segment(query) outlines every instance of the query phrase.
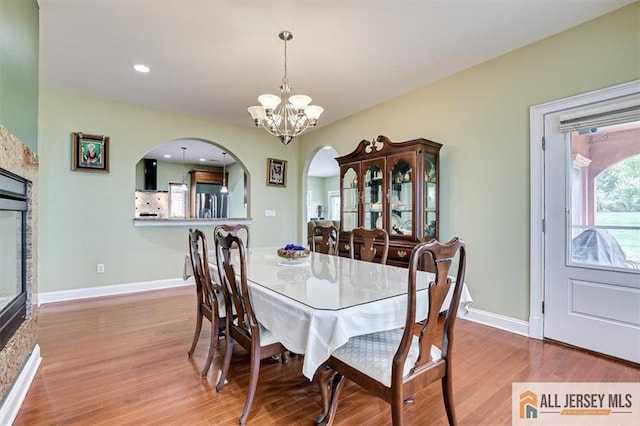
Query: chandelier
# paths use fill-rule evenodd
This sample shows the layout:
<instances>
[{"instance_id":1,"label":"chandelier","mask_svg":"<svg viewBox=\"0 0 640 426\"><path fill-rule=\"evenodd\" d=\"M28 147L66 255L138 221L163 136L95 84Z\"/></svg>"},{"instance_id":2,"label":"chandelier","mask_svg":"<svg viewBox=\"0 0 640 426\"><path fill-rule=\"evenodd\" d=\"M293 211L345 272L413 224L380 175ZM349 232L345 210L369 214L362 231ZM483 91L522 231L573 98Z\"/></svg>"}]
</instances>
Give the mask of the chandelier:
<instances>
[{"instance_id":1,"label":"chandelier","mask_svg":"<svg viewBox=\"0 0 640 426\"><path fill-rule=\"evenodd\" d=\"M252 106L247 109L253 119L256 126L263 128L273 135L279 137L283 144L288 145L294 137L302 133L310 127L315 126L324 109L316 105L310 105L311 97L304 95L291 95L291 88L287 76L287 42L293 38L293 34L287 31L279 32L279 38L284 41L284 75L280 89L280 96L269 94L264 94L257 97L262 106Z\"/></svg>"}]
</instances>

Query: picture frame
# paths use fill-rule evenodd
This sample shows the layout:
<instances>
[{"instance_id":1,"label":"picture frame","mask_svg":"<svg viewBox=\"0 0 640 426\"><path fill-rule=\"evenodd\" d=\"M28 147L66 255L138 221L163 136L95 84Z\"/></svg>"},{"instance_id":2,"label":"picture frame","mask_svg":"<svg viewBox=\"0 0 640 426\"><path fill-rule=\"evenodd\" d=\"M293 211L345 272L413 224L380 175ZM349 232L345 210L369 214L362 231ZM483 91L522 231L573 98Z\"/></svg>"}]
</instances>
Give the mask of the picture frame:
<instances>
[{"instance_id":1,"label":"picture frame","mask_svg":"<svg viewBox=\"0 0 640 426\"><path fill-rule=\"evenodd\" d=\"M109 153L110 149L108 136L87 134L82 132L75 132L72 134L71 165L72 170L77 171L83 171L109 173Z\"/></svg>"},{"instance_id":2,"label":"picture frame","mask_svg":"<svg viewBox=\"0 0 640 426\"><path fill-rule=\"evenodd\" d=\"M269 186L286 187L287 183L287 160L282 160L270 158L267 158L267 173L266 178L268 187Z\"/></svg>"}]
</instances>

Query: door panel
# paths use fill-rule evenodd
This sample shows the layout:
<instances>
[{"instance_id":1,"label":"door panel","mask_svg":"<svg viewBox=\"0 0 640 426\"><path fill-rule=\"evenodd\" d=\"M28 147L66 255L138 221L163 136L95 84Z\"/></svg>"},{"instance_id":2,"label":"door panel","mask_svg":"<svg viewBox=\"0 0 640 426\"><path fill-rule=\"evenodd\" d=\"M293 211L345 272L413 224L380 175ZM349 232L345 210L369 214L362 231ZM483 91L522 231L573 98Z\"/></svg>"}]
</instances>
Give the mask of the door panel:
<instances>
[{"instance_id":1,"label":"door panel","mask_svg":"<svg viewBox=\"0 0 640 426\"><path fill-rule=\"evenodd\" d=\"M560 113L545 116L545 208L544 337L638 363L640 359L640 270L634 267L638 258L633 241L640 231L639 227L626 223L616 225L606 224L598 219L599 209L606 208L602 200L608 199L602 187L597 187L598 179L609 167L618 162L621 148L632 157L639 139L625 145L613 143L615 136L612 128L608 138L595 138L595 134L605 134L602 129L588 129L593 133L587 141L577 132L562 134L560 130ZM633 222L634 212L622 216L625 220ZM633 173L628 178L636 178Z\"/></svg>"}]
</instances>

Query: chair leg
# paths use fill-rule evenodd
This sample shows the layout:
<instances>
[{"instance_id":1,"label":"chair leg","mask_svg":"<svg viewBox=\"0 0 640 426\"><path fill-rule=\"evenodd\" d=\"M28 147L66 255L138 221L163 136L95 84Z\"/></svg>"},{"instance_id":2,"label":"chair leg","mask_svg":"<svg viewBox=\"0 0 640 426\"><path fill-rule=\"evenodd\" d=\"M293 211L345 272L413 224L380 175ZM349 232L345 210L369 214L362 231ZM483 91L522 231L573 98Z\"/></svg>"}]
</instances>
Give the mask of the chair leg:
<instances>
[{"instance_id":1,"label":"chair leg","mask_svg":"<svg viewBox=\"0 0 640 426\"><path fill-rule=\"evenodd\" d=\"M398 398L394 398L391 402L392 422L393 426L401 426L404 424L403 419L403 406L404 400L403 402L399 396Z\"/></svg>"},{"instance_id":2,"label":"chair leg","mask_svg":"<svg viewBox=\"0 0 640 426\"><path fill-rule=\"evenodd\" d=\"M316 417L316 425L331 426L333 423L339 400L339 395L345 383L344 376L332 370L327 366L325 371L321 366L322 370L318 370L318 381L323 402L323 413L322 413ZM330 400L327 399L329 391L331 394Z\"/></svg>"},{"instance_id":3,"label":"chair leg","mask_svg":"<svg viewBox=\"0 0 640 426\"><path fill-rule=\"evenodd\" d=\"M336 372L329 367L325 365L321 365L318 369L315 374L315 378L318 385L322 403L322 413L317 416L317 423L320 423L327 415L329 407L330 381L333 377Z\"/></svg>"},{"instance_id":4,"label":"chair leg","mask_svg":"<svg viewBox=\"0 0 640 426\"><path fill-rule=\"evenodd\" d=\"M202 324L202 320L203 316L199 309L197 317L195 330L193 340L190 348L188 352L188 357L192 357L193 354L195 349L200 335Z\"/></svg>"},{"instance_id":5,"label":"chair leg","mask_svg":"<svg viewBox=\"0 0 640 426\"><path fill-rule=\"evenodd\" d=\"M258 380L260 364L260 359L259 355L258 350L252 348L251 358L250 363L250 373L247 396L243 411L240 417L239 422L240 425L245 425L254 398Z\"/></svg>"},{"instance_id":6,"label":"chair leg","mask_svg":"<svg viewBox=\"0 0 640 426\"><path fill-rule=\"evenodd\" d=\"M211 324L211 336L207 358L202 371L201 372L201 377L206 377L209 369L212 364L213 358L217 347L219 324L218 325L219 320L217 318L213 318Z\"/></svg>"},{"instance_id":7,"label":"chair leg","mask_svg":"<svg viewBox=\"0 0 640 426\"><path fill-rule=\"evenodd\" d=\"M457 422L453 402L453 397L452 384L450 372L446 372L448 373L441 379L442 385L444 403L447 416L450 425L453 426L457 425Z\"/></svg>"},{"instance_id":8,"label":"chair leg","mask_svg":"<svg viewBox=\"0 0 640 426\"><path fill-rule=\"evenodd\" d=\"M224 387L226 380L226 376L228 372L232 355L233 349L233 339L230 332L228 328L225 334L225 351L221 373L216 386L216 391L221 392Z\"/></svg>"}]
</instances>

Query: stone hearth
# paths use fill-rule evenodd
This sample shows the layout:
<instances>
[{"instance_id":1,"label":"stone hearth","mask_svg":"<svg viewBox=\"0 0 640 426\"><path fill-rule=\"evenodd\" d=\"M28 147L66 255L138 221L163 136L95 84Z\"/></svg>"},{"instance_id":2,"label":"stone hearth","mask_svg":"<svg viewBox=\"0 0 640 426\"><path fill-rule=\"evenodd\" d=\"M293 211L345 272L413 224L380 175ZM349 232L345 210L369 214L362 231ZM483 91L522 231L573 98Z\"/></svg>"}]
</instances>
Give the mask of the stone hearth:
<instances>
[{"instance_id":1,"label":"stone hearth","mask_svg":"<svg viewBox=\"0 0 640 426\"><path fill-rule=\"evenodd\" d=\"M37 201L38 161L37 155L15 137L4 127L0 124L0 169L4 169L29 181L27 192L28 200L27 204L26 249L26 265L27 317L8 343L0 352L0 406L3 402L37 343L37 296L38 290L37 281Z\"/></svg>"}]
</instances>

